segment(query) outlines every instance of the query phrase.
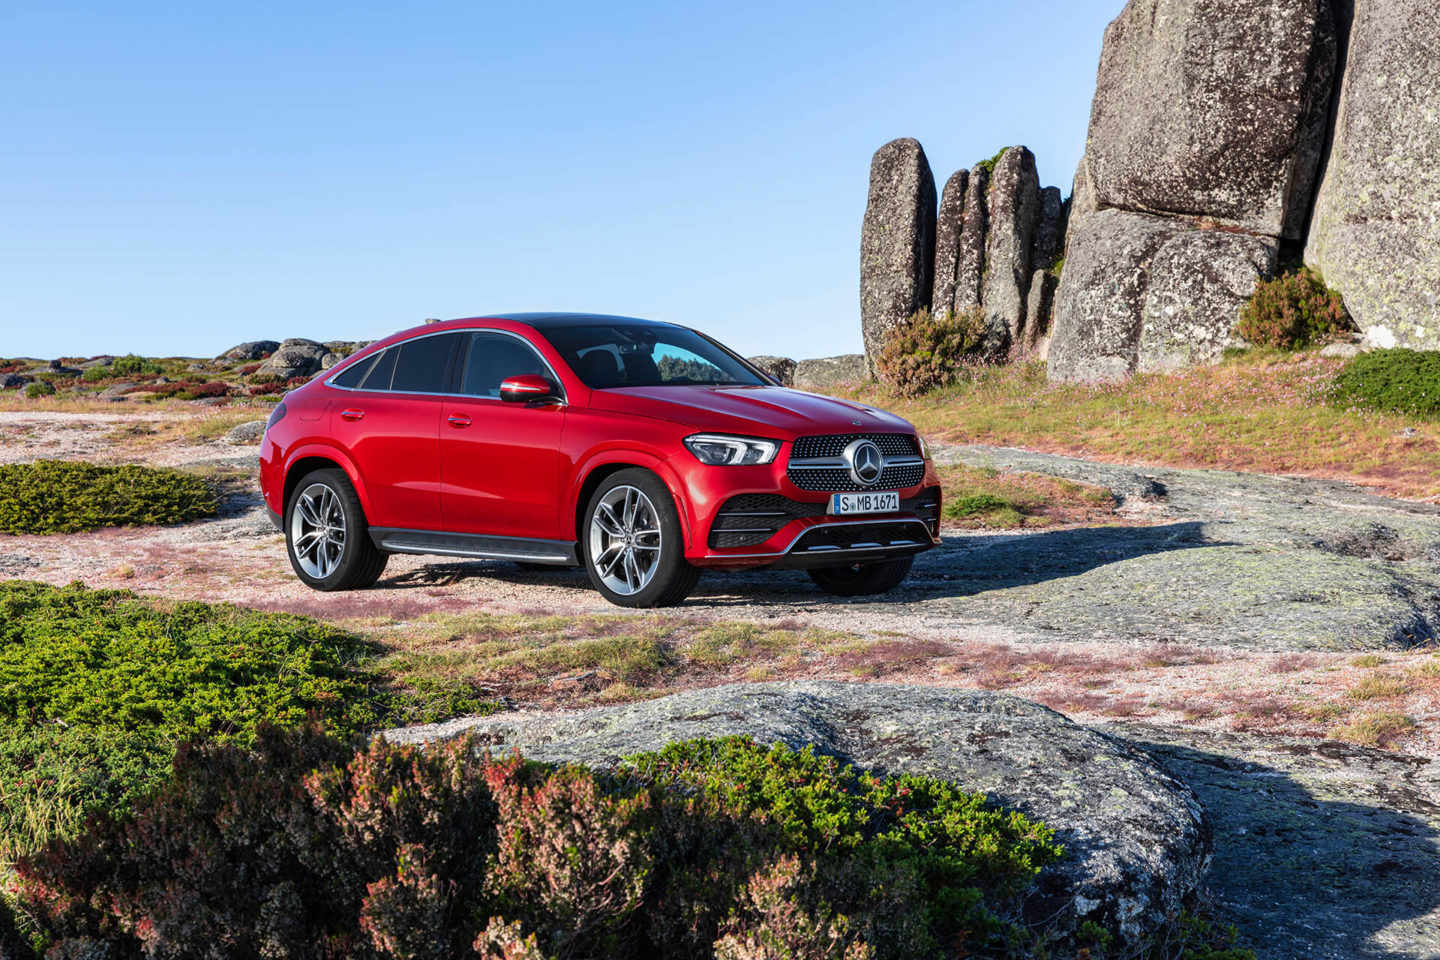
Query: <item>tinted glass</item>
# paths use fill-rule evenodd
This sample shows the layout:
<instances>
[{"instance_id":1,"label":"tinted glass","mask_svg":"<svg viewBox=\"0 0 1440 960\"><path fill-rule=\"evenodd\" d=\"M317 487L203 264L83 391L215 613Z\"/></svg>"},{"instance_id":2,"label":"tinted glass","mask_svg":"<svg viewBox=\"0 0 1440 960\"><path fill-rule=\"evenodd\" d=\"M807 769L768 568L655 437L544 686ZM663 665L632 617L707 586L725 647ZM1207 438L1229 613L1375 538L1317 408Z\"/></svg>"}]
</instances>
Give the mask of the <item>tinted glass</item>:
<instances>
[{"instance_id":1,"label":"tinted glass","mask_svg":"<svg viewBox=\"0 0 1440 960\"><path fill-rule=\"evenodd\" d=\"M449 392L446 380L451 353L461 334L443 334L410 340L399 345L394 374L390 390L398 392L433 393Z\"/></svg>"},{"instance_id":2,"label":"tinted glass","mask_svg":"<svg viewBox=\"0 0 1440 960\"><path fill-rule=\"evenodd\" d=\"M550 327L541 330L580 378L593 389L633 386L698 385L763 385L767 383L730 352L692 330L661 324L600 324Z\"/></svg>"},{"instance_id":3,"label":"tinted glass","mask_svg":"<svg viewBox=\"0 0 1440 960\"><path fill-rule=\"evenodd\" d=\"M353 389L357 388L379 355L377 354L366 358L348 367L341 373L334 378L333 383L337 386Z\"/></svg>"},{"instance_id":4,"label":"tinted glass","mask_svg":"<svg viewBox=\"0 0 1440 960\"><path fill-rule=\"evenodd\" d=\"M380 355L370 372L362 381L361 388L368 390L389 390L398 353L397 348L388 348Z\"/></svg>"},{"instance_id":5,"label":"tinted glass","mask_svg":"<svg viewBox=\"0 0 1440 960\"><path fill-rule=\"evenodd\" d=\"M465 360L461 393L481 397L499 398L501 381L510 377L529 374L551 377L550 371L535 351L517 339L503 334L479 332L471 335Z\"/></svg>"}]
</instances>

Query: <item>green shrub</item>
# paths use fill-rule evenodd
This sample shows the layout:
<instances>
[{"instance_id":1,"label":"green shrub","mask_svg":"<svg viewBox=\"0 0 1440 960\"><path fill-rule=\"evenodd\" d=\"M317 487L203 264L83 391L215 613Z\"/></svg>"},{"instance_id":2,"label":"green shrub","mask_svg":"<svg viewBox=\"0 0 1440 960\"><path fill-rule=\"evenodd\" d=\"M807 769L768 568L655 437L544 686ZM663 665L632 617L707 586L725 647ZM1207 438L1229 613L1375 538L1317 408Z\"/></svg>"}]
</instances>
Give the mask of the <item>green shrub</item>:
<instances>
[{"instance_id":1,"label":"green shrub","mask_svg":"<svg viewBox=\"0 0 1440 960\"><path fill-rule=\"evenodd\" d=\"M218 943L233 957L459 958L652 957L934 958L999 953L1025 935L1000 917L1014 914L1040 867L1062 854L1047 828L942 783L917 777L878 778L856 773L830 759L736 739L682 743L636 758L609 775L483 756L472 739L412 748L376 740L357 750L313 733L262 732L253 751L215 744L179 752L172 779L125 817L95 820L79 842L54 845L18 864L20 902L45 930L54 955L95 955L140 957L143 943L164 943L167 956L210 956Z\"/></svg>"},{"instance_id":2,"label":"green shrub","mask_svg":"<svg viewBox=\"0 0 1440 960\"><path fill-rule=\"evenodd\" d=\"M1333 340L1354 328L1339 293L1327 287L1319 274L1306 266L1297 271L1258 281L1252 297L1242 309L1236 332L1252 345L1296 349L1312 344Z\"/></svg>"},{"instance_id":3,"label":"green shrub","mask_svg":"<svg viewBox=\"0 0 1440 960\"><path fill-rule=\"evenodd\" d=\"M955 383L968 357L981 347L986 327L984 312L978 309L959 314L945 314L937 318L927 309L923 309L888 334L876 364L878 378L900 397L913 398L933 389Z\"/></svg>"},{"instance_id":4,"label":"green shrub","mask_svg":"<svg viewBox=\"0 0 1440 960\"><path fill-rule=\"evenodd\" d=\"M30 399L35 399L46 396L51 396L56 394L56 388L49 382L45 380L36 380L26 385L25 390L25 396Z\"/></svg>"},{"instance_id":5,"label":"green shrub","mask_svg":"<svg viewBox=\"0 0 1440 960\"><path fill-rule=\"evenodd\" d=\"M82 380L91 383L112 379L115 375L109 367L102 365L86 369L82 375Z\"/></svg>"},{"instance_id":6,"label":"green shrub","mask_svg":"<svg viewBox=\"0 0 1440 960\"><path fill-rule=\"evenodd\" d=\"M1440 418L1440 352L1397 348L1360 354L1349 361L1336 374L1330 398L1333 403L1343 406L1358 406L1386 412L1410 415L1431 419Z\"/></svg>"},{"instance_id":7,"label":"green shrub","mask_svg":"<svg viewBox=\"0 0 1440 960\"><path fill-rule=\"evenodd\" d=\"M219 504L215 490L204 479L175 470L137 465L104 466L81 462L45 460L0 465L0 532L14 534L72 533L104 527L179 523L216 514Z\"/></svg>"},{"instance_id":8,"label":"green shrub","mask_svg":"<svg viewBox=\"0 0 1440 960\"><path fill-rule=\"evenodd\" d=\"M132 354L115 358L110 367L114 376L130 376L150 374L158 374L162 372L160 365L145 358Z\"/></svg>"},{"instance_id":9,"label":"green shrub","mask_svg":"<svg viewBox=\"0 0 1440 960\"><path fill-rule=\"evenodd\" d=\"M332 729L348 733L369 727L384 714L377 698L351 669L366 650L359 640L337 629L308 619L196 602L160 604L140 600L127 591L90 590L78 585L61 589L26 581L0 581L0 721L141 733L159 739L177 740L197 737L249 740L261 722L295 726L310 717L324 718Z\"/></svg>"}]
</instances>

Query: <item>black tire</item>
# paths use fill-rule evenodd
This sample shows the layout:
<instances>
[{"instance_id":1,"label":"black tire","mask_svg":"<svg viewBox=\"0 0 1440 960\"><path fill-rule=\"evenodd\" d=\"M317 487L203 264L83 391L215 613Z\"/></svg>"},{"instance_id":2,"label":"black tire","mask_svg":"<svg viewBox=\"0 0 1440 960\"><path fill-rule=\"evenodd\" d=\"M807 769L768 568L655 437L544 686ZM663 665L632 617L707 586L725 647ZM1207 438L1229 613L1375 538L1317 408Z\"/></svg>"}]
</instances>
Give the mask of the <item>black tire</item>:
<instances>
[{"instance_id":1,"label":"black tire","mask_svg":"<svg viewBox=\"0 0 1440 960\"><path fill-rule=\"evenodd\" d=\"M579 533L583 562L592 583L605 598L616 605L640 608L671 606L681 603L695 587L702 571L685 561L683 530L673 499L665 485L655 474L640 468L629 468L617 472L604 479L589 498ZM593 555L595 537L592 533L597 513L608 499L623 493L626 487L643 493L658 522L658 548L653 570L638 589L626 592L612 588ZM650 551L649 540L636 536L636 550ZM601 538L609 536L602 531Z\"/></svg>"},{"instance_id":2,"label":"black tire","mask_svg":"<svg viewBox=\"0 0 1440 960\"><path fill-rule=\"evenodd\" d=\"M824 591L836 596L851 597L886 593L900 584L907 576L913 564L912 556L899 559L839 567L818 568L807 571L812 580Z\"/></svg>"},{"instance_id":3,"label":"black tire","mask_svg":"<svg viewBox=\"0 0 1440 960\"><path fill-rule=\"evenodd\" d=\"M293 569L301 581L313 589L326 592L359 589L372 586L382 574L390 555L375 547L370 538L368 524L358 497L343 470L328 468L310 472L297 483L287 503L284 524L287 552ZM302 499L313 508L310 495L321 488L328 490L334 499L328 518L341 520L343 543L334 557L326 556L324 564L317 563L314 550L327 550L324 544L316 546L303 557L297 553L297 538L304 538L301 527L315 527L305 518ZM333 559L333 568L326 569ZM297 513L302 515L297 525Z\"/></svg>"}]
</instances>

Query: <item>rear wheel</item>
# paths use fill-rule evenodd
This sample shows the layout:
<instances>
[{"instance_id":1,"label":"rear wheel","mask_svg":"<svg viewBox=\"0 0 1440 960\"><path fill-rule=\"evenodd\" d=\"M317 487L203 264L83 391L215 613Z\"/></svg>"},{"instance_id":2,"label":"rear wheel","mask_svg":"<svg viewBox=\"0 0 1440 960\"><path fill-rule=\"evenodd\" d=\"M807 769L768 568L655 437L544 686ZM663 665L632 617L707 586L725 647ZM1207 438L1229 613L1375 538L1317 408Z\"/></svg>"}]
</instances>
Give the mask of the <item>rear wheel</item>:
<instances>
[{"instance_id":1,"label":"rear wheel","mask_svg":"<svg viewBox=\"0 0 1440 960\"><path fill-rule=\"evenodd\" d=\"M810 578L824 591L836 596L849 597L880 594L892 590L906 578L913 564L913 558L906 557L901 559L836 567L817 568L808 571Z\"/></svg>"},{"instance_id":2,"label":"rear wheel","mask_svg":"<svg viewBox=\"0 0 1440 960\"><path fill-rule=\"evenodd\" d=\"M627 607L654 607L676 605L685 599L698 581L701 572L684 560L682 527L671 495L659 478L647 470L632 468L608 476L594 492L586 509L582 542L585 565L593 584L610 602Z\"/></svg>"},{"instance_id":3,"label":"rear wheel","mask_svg":"<svg viewBox=\"0 0 1440 960\"><path fill-rule=\"evenodd\" d=\"M288 505L285 526L288 554L295 573L307 586L320 591L352 590L373 585L384 570L388 557L371 542L362 506L347 476L339 469L322 469L307 474L297 485Z\"/></svg>"}]
</instances>

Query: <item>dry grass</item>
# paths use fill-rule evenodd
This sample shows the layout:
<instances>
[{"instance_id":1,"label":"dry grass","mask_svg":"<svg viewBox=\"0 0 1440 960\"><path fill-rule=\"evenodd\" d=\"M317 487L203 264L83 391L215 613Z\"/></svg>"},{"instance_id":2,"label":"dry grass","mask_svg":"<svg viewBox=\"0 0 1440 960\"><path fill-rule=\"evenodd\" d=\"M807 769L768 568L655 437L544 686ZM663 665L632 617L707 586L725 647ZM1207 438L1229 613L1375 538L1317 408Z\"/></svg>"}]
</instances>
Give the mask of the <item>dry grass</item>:
<instances>
[{"instance_id":1,"label":"dry grass","mask_svg":"<svg viewBox=\"0 0 1440 960\"><path fill-rule=\"evenodd\" d=\"M938 468L944 492L944 513L946 522L970 529L1005 529L1046 527L1061 524L1090 524L1115 522L1115 499L1107 489L1066 479L1023 472L1003 472L993 468L949 465Z\"/></svg>"},{"instance_id":2,"label":"dry grass","mask_svg":"<svg viewBox=\"0 0 1440 960\"><path fill-rule=\"evenodd\" d=\"M911 401L899 400L870 385L850 394L857 399L887 407L912 420L930 438L955 443L982 443L1072 454L1104 460L1350 478L1399 496L1421 499L1440 498L1440 425L1407 417L1331 407L1323 399L1340 361L1319 357L1315 351L1290 354L1256 351L1215 366L1162 375L1145 375L1114 385L1049 385L1042 365L976 368L966 382Z\"/></svg>"},{"instance_id":3,"label":"dry grass","mask_svg":"<svg viewBox=\"0 0 1440 960\"><path fill-rule=\"evenodd\" d=\"M1364 745L1386 748L1393 747L1407 734L1414 730L1417 726L1414 720L1403 714L1392 712L1365 713L1344 725L1333 729L1332 734L1339 739Z\"/></svg>"},{"instance_id":4,"label":"dry grass","mask_svg":"<svg viewBox=\"0 0 1440 960\"><path fill-rule=\"evenodd\" d=\"M1413 688L1412 683L1404 678L1391 675L1377 673L1362 677L1346 694L1352 699L1364 700L1391 699L1409 694Z\"/></svg>"}]
</instances>

